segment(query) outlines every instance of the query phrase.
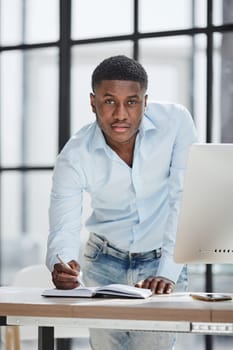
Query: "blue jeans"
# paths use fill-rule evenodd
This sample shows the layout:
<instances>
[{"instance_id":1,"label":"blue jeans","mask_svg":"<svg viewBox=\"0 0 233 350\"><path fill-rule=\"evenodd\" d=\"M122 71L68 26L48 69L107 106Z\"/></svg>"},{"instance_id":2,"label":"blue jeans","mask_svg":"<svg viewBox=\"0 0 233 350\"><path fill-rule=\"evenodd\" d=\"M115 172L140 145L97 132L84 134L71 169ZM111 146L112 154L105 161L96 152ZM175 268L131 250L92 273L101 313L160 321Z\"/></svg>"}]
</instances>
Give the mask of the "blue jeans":
<instances>
[{"instance_id":1,"label":"blue jeans","mask_svg":"<svg viewBox=\"0 0 233 350\"><path fill-rule=\"evenodd\" d=\"M87 286L97 286L115 283L134 285L139 281L146 278L150 275L155 275L160 261L160 249L153 251L142 253L138 253L130 254L129 252L119 249L108 241L102 236L91 233L84 252L83 271L83 280ZM176 338L175 334L171 333L136 331L108 330L106 329L90 329L90 343L93 350L137 350L141 349L162 350L171 350L175 343ZM187 290L188 281L187 280L187 270L186 266L182 271L174 291L183 291Z\"/></svg>"}]
</instances>

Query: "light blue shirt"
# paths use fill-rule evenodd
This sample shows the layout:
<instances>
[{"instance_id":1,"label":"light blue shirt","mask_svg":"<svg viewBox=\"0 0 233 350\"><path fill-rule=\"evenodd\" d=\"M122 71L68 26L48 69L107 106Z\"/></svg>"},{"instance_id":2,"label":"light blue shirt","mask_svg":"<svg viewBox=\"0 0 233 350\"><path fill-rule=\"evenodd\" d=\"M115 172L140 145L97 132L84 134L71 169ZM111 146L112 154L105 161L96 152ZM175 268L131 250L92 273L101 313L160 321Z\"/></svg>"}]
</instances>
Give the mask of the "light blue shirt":
<instances>
[{"instance_id":1,"label":"light blue shirt","mask_svg":"<svg viewBox=\"0 0 233 350\"><path fill-rule=\"evenodd\" d=\"M193 121L188 111L182 105L163 103L149 103L145 112L136 139L132 168L127 165L106 143L101 130L96 122L85 126L69 140L57 158L53 176L53 181L49 214L50 220L50 231L48 239L47 265L52 272L53 266L57 262L56 253L60 254L66 262L77 258L79 254L83 191L87 191L91 198L92 213L86 222L86 226L89 232L94 232L104 236L119 248L134 252L143 252L162 247L162 256L157 275L176 281L183 266L173 262L173 252L186 163L188 153L190 145L196 141L196 134Z\"/></svg>"}]
</instances>

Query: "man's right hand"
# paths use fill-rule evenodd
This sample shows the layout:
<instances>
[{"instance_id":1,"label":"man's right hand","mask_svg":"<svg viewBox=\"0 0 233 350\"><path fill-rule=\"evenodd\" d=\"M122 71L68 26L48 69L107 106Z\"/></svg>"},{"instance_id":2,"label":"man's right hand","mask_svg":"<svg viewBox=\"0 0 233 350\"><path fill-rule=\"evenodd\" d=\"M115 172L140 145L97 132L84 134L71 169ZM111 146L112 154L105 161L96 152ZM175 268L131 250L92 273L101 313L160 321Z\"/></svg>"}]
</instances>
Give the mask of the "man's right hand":
<instances>
[{"instance_id":1,"label":"man's right hand","mask_svg":"<svg viewBox=\"0 0 233 350\"><path fill-rule=\"evenodd\" d=\"M78 275L79 277L80 267L79 263L74 260L72 260L67 264L71 267L67 267L66 264L58 263L54 265L54 269L52 272L52 280L57 289L71 289L75 288L79 286L79 282L77 280Z\"/></svg>"}]
</instances>

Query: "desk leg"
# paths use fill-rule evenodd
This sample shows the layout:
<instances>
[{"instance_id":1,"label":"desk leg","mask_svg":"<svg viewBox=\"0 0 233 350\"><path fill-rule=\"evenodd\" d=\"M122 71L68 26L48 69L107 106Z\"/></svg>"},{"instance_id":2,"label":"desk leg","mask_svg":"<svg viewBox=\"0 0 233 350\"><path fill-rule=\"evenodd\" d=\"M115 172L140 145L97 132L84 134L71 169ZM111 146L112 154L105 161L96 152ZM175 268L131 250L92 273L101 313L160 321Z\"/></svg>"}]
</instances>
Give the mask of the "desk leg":
<instances>
[{"instance_id":1,"label":"desk leg","mask_svg":"<svg viewBox=\"0 0 233 350\"><path fill-rule=\"evenodd\" d=\"M205 350L212 350L213 348L213 339L212 335L205 335Z\"/></svg>"},{"instance_id":2,"label":"desk leg","mask_svg":"<svg viewBox=\"0 0 233 350\"><path fill-rule=\"evenodd\" d=\"M7 325L7 323L6 316L0 316L0 325L5 325L3 326Z\"/></svg>"},{"instance_id":3,"label":"desk leg","mask_svg":"<svg viewBox=\"0 0 233 350\"><path fill-rule=\"evenodd\" d=\"M38 350L54 350L54 327L39 327L38 332Z\"/></svg>"}]
</instances>

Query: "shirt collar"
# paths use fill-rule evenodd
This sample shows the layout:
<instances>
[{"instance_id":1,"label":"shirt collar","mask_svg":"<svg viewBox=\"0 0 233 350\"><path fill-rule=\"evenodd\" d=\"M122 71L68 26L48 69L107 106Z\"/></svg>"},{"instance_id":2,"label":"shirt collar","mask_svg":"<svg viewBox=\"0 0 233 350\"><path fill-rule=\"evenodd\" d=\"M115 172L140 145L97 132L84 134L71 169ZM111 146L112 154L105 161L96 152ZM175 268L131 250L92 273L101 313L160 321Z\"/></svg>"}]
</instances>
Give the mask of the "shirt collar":
<instances>
[{"instance_id":1,"label":"shirt collar","mask_svg":"<svg viewBox=\"0 0 233 350\"><path fill-rule=\"evenodd\" d=\"M97 122L96 121L93 123L94 127L94 133L93 137L90 141L90 148L94 151L98 149L102 149L106 148L106 142L102 132Z\"/></svg>"},{"instance_id":2,"label":"shirt collar","mask_svg":"<svg viewBox=\"0 0 233 350\"><path fill-rule=\"evenodd\" d=\"M157 127L151 120L147 115L146 113L145 113L142 120L141 124L139 128L139 132L141 136L144 136L148 130L149 131L154 130L154 131L157 130Z\"/></svg>"}]
</instances>

